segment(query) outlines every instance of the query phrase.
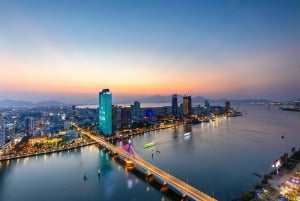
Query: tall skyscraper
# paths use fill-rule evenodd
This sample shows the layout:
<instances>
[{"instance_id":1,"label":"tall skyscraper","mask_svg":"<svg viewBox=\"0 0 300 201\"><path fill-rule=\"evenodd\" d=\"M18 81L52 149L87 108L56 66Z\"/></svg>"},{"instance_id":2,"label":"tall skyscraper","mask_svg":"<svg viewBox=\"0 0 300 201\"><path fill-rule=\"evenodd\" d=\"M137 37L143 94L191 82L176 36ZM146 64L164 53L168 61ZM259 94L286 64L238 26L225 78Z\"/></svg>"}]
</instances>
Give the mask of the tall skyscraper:
<instances>
[{"instance_id":1,"label":"tall skyscraper","mask_svg":"<svg viewBox=\"0 0 300 201\"><path fill-rule=\"evenodd\" d=\"M140 102L136 101L134 101L134 105L132 105L132 120L133 122L137 122L141 121L142 117L141 109L140 106Z\"/></svg>"},{"instance_id":2,"label":"tall skyscraper","mask_svg":"<svg viewBox=\"0 0 300 201\"><path fill-rule=\"evenodd\" d=\"M210 104L208 100L205 100L204 106L207 108L211 107L210 106Z\"/></svg>"},{"instance_id":3,"label":"tall skyscraper","mask_svg":"<svg viewBox=\"0 0 300 201\"><path fill-rule=\"evenodd\" d=\"M178 103L177 94L174 94L172 97L172 114L173 116L177 116L178 114Z\"/></svg>"},{"instance_id":4,"label":"tall skyscraper","mask_svg":"<svg viewBox=\"0 0 300 201\"><path fill-rule=\"evenodd\" d=\"M113 131L115 131L121 128L121 111L122 107L117 105L113 105L112 108L112 127Z\"/></svg>"},{"instance_id":5,"label":"tall skyscraper","mask_svg":"<svg viewBox=\"0 0 300 201\"><path fill-rule=\"evenodd\" d=\"M5 121L3 116L2 115L1 113L0 116L0 147L5 144Z\"/></svg>"},{"instance_id":6,"label":"tall skyscraper","mask_svg":"<svg viewBox=\"0 0 300 201\"><path fill-rule=\"evenodd\" d=\"M109 89L103 89L103 90L99 92L99 131L104 135L108 135L112 134L112 95Z\"/></svg>"},{"instance_id":7,"label":"tall skyscraper","mask_svg":"<svg viewBox=\"0 0 300 201\"><path fill-rule=\"evenodd\" d=\"M131 107L127 106L128 107L122 107L121 113L121 117L122 125L124 128L129 128L131 126L132 122L132 111Z\"/></svg>"},{"instance_id":8,"label":"tall skyscraper","mask_svg":"<svg viewBox=\"0 0 300 201\"><path fill-rule=\"evenodd\" d=\"M226 111L230 110L231 106L230 101L225 101L225 109Z\"/></svg>"},{"instance_id":9,"label":"tall skyscraper","mask_svg":"<svg viewBox=\"0 0 300 201\"><path fill-rule=\"evenodd\" d=\"M27 131L32 132L34 128L34 117L25 117L25 127Z\"/></svg>"},{"instance_id":10,"label":"tall skyscraper","mask_svg":"<svg viewBox=\"0 0 300 201\"><path fill-rule=\"evenodd\" d=\"M183 115L186 116L187 116L192 114L192 105L191 96L188 96L186 94L183 98Z\"/></svg>"}]
</instances>

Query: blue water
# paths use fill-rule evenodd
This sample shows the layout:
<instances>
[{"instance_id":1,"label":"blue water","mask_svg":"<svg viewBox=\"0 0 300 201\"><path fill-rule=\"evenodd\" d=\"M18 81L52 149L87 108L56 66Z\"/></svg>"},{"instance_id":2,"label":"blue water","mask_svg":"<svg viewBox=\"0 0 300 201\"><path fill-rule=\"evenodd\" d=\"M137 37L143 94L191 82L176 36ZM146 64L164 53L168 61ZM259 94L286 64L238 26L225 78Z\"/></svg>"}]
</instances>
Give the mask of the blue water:
<instances>
[{"instance_id":1,"label":"blue water","mask_svg":"<svg viewBox=\"0 0 300 201\"><path fill-rule=\"evenodd\" d=\"M240 106L239 110L248 112L244 116L220 119L216 121L192 126L180 126L175 129L169 129L152 132L136 137L131 140L134 148L140 156L164 170L210 195L214 195L219 200L229 200L248 190L262 180L252 173L256 172L264 174L272 170L271 166L274 161L286 152L291 153L291 147L300 148L300 113L294 112L282 111L275 107L268 109L258 105ZM68 152L63 152L2 163L0 165L0 201L7 201L30 200L30 201L49 200L142 200L172 200L167 196L161 193L142 179L123 168L121 164L113 160L95 146L91 146ZM144 144L152 141L156 142L156 146L149 149L144 149ZM97 174L98 167L101 167L102 174L99 178ZM182 136L186 132L192 133L189 137ZM88 181L83 181L83 175L87 175ZM152 149L154 154L152 159ZM156 153L157 149L161 153Z\"/></svg>"}]
</instances>

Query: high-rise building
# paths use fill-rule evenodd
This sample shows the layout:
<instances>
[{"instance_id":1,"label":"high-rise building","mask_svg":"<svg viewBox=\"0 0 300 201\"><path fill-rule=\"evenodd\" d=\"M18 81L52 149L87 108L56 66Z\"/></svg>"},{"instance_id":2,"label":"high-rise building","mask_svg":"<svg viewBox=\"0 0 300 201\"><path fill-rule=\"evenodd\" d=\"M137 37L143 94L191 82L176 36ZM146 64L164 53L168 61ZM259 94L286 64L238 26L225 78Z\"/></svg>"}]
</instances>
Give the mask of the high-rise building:
<instances>
[{"instance_id":1,"label":"high-rise building","mask_svg":"<svg viewBox=\"0 0 300 201\"><path fill-rule=\"evenodd\" d=\"M108 135L112 134L112 95L109 89L103 89L103 90L99 92L99 131L104 135Z\"/></svg>"},{"instance_id":2,"label":"high-rise building","mask_svg":"<svg viewBox=\"0 0 300 201\"><path fill-rule=\"evenodd\" d=\"M172 114L173 116L177 116L178 114L178 103L177 94L174 94L172 97Z\"/></svg>"},{"instance_id":3,"label":"high-rise building","mask_svg":"<svg viewBox=\"0 0 300 201\"><path fill-rule=\"evenodd\" d=\"M186 116L187 116L192 114L192 105L191 96L188 96L186 94L183 98L183 115Z\"/></svg>"},{"instance_id":4,"label":"high-rise building","mask_svg":"<svg viewBox=\"0 0 300 201\"><path fill-rule=\"evenodd\" d=\"M230 101L225 101L225 109L226 111L230 110L231 106Z\"/></svg>"},{"instance_id":5,"label":"high-rise building","mask_svg":"<svg viewBox=\"0 0 300 201\"><path fill-rule=\"evenodd\" d=\"M121 128L121 111L122 107L117 105L113 105L112 108L112 127L113 131L115 131Z\"/></svg>"},{"instance_id":6,"label":"high-rise building","mask_svg":"<svg viewBox=\"0 0 300 201\"><path fill-rule=\"evenodd\" d=\"M140 122L142 118L142 115L140 106L140 102L136 101L134 101L134 105L130 106L132 107L132 121L135 122Z\"/></svg>"},{"instance_id":7,"label":"high-rise building","mask_svg":"<svg viewBox=\"0 0 300 201\"><path fill-rule=\"evenodd\" d=\"M209 108L210 106L210 104L208 100L205 100L205 105L204 103L205 107Z\"/></svg>"},{"instance_id":8,"label":"high-rise building","mask_svg":"<svg viewBox=\"0 0 300 201\"><path fill-rule=\"evenodd\" d=\"M1 128L0 133L0 147L5 144L5 121L3 116L2 115L1 113L0 115L0 130Z\"/></svg>"},{"instance_id":9,"label":"high-rise building","mask_svg":"<svg viewBox=\"0 0 300 201\"><path fill-rule=\"evenodd\" d=\"M127 106L128 107L122 107L121 113L121 117L122 125L123 127L128 128L131 126L132 122L132 112L131 107Z\"/></svg>"},{"instance_id":10,"label":"high-rise building","mask_svg":"<svg viewBox=\"0 0 300 201\"><path fill-rule=\"evenodd\" d=\"M30 133L34 130L34 117L25 117L25 126L26 130Z\"/></svg>"}]
</instances>

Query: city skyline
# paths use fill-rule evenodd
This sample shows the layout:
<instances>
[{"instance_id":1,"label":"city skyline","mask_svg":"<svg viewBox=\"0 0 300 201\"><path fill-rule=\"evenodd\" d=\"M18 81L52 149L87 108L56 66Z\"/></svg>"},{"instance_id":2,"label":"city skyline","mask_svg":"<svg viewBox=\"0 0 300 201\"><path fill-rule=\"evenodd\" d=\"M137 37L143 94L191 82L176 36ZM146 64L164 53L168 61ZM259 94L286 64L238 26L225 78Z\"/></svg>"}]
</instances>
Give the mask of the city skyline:
<instances>
[{"instance_id":1,"label":"city skyline","mask_svg":"<svg viewBox=\"0 0 300 201\"><path fill-rule=\"evenodd\" d=\"M214 99L264 98L274 100L288 100L299 99L300 81L298 77L300 73L300 63L298 57L300 53L300 3L296 1L241 1L229 2L191 1L184 2L176 1L151 2L145 1L115 1L111 2L91 1L84 2L78 1L16 1L0 1L0 21L3 27L0 36L0 99L43 100L53 99L66 100L78 100L96 98L100 89L108 88L114 93L114 97L119 99L130 96L137 97L156 95L188 94L192 96L202 96Z\"/></svg>"}]
</instances>

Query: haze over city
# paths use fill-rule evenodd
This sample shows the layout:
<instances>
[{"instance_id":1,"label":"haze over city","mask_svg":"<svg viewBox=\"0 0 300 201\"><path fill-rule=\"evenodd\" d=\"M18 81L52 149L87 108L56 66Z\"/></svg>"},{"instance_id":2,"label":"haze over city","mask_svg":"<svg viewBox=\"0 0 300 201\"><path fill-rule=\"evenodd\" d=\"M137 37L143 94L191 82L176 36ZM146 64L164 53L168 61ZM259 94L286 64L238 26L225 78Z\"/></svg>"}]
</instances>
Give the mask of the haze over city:
<instances>
[{"instance_id":1,"label":"haze over city","mask_svg":"<svg viewBox=\"0 0 300 201\"><path fill-rule=\"evenodd\" d=\"M299 98L300 84L300 41L300 1L294 1L107 1L20 1L0 1L0 21L1 25L0 40L0 100L9 98L34 101L38 100L57 99L78 101L95 97L100 89L109 88L112 92L115 99L130 96L170 95L174 93L208 97L213 99L226 98L230 99L263 98L274 100L291 100Z\"/></svg>"}]
</instances>

